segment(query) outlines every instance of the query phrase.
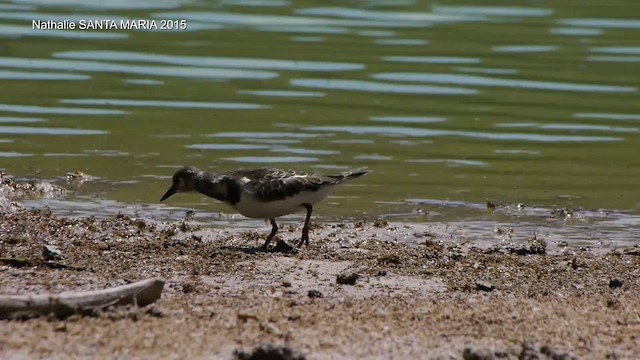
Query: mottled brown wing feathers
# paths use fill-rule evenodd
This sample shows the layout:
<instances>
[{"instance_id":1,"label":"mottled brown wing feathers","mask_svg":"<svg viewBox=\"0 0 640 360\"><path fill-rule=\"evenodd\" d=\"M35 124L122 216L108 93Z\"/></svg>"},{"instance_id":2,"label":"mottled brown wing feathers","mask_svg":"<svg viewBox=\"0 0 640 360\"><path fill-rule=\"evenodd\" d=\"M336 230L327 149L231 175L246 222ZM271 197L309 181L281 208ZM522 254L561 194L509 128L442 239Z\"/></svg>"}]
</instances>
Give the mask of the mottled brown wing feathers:
<instances>
[{"instance_id":1,"label":"mottled brown wing feathers","mask_svg":"<svg viewBox=\"0 0 640 360\"><path fill-rule=\"evenodd\" d=\"M305 173L290 170L286 170L263 168L264 169L246 170L238 170L225 175L233 178L249 192L254 194L260 201L266 201L283 200L304 191L316 191L325 186L338 184L348 179L358 177L366 173L361 171L357 172L352 171L334 175L312 175Z\"/></svg>"}]
</instances>

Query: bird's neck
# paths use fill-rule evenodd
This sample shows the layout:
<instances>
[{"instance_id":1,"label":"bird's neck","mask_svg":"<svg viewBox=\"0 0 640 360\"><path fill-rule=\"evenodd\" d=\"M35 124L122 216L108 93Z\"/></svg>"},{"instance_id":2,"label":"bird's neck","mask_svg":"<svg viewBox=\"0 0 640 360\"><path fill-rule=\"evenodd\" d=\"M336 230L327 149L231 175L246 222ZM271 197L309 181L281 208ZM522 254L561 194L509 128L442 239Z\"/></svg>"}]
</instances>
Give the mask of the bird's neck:
<instances>
[{"instance_id":1,"label":"bird's neck","mask_svg":"<svg viewBox=\"0 0 640 360\"><path fill-rule=\"evenodd\" d=\"M225 177L217 177L211 174L202 171L195 179L195 190L205 195L234 206L240 199L240 186L232 179Z\"/></svg>"}]
</instances>

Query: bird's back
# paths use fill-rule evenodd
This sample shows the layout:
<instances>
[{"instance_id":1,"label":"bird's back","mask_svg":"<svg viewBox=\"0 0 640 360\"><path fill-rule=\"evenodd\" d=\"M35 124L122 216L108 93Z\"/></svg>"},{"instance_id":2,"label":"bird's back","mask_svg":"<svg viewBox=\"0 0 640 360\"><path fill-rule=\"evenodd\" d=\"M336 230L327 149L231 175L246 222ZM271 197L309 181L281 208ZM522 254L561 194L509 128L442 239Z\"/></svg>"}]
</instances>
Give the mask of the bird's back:
<instances>
[{"instance_id":1,"label":"bird's back","mask_svg":"<svg viewBox=\"0 0 640 360\"><path fill-rule=\"evenodd\" d=\"M368 171L360 170L352 170L337 174L330 175L312 174L290 170L284 170L272 168L260 168L258 169L241 169L221 175L221 177L226 177L232 179L247 193L251 194L259 200L267 202L268 201L283 200L287 198L292 197L302 192L316 192L323 188L332 187L354 179L366 174Z\"/></svg>"}]
</instances>

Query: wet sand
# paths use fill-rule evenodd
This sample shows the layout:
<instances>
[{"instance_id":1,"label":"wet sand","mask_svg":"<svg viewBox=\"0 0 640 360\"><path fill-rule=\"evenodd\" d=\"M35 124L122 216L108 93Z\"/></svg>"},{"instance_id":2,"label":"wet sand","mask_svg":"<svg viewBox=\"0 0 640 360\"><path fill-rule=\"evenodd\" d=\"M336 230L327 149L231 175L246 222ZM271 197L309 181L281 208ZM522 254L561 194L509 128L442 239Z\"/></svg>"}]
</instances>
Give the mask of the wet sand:
<instances>
[{"instance_id":1,"label":"wet sand","mask_svg":"<svg viewBox=\"0 0 640 360\"><path fill-rule=\"evenodd\" d=\"M371 223L314 224L309 247L289 252L258 252L269 226L246 233L201 228L188 223L161 223L122 216L105 219L62 218L45 211L28 211L4 198L0 235L0 294L25 294L99 289L153 277L167 280L160 300L146 308L110 308L88 315L56 319L52 316L24 317L0 320L0 352L2 358L233 358L234 351L250 352L259 345L282 346L307 359L399 359L436 358L497 359L640 358L640 248L630 248L594 254L587 251L550 248L543 239L482 249L458 245L448 238L446 232L427 231L425 225L389 224L383 221ZM43 262L42 246L55 244L65 259ZM284 226L279 237L292 245L298 240L301 228ZM420 246L407 246L394 240L409 233L420 240ZM7 259L22 259L18 264Z\"/></svg>"}]
</instances>

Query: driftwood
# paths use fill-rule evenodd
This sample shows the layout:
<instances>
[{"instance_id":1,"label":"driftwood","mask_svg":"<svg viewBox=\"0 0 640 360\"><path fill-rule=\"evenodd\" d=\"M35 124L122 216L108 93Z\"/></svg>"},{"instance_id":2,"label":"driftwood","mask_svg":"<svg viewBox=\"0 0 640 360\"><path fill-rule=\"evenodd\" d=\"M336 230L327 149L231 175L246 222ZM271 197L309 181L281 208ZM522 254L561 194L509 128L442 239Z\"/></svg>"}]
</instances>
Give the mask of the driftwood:
<instances>
[{"instance_id":1,"label":"driftwood","mask_svg":"<svg viewBox=\"0 0 640 360\"><path fill-rule=\"evenodd\" d=\"M132 304L140 306L145 306L154 302L160 298L164 283L162 279L149 279L126 285L100 290L81 292L65 292L58 294L16 295L0 295L0 318L7 318L15 313L42 314L48 314L52 313L57 317L62 318L75 313L81 313L115 305L123 305Z\"/></svg>"}]
</instances>

